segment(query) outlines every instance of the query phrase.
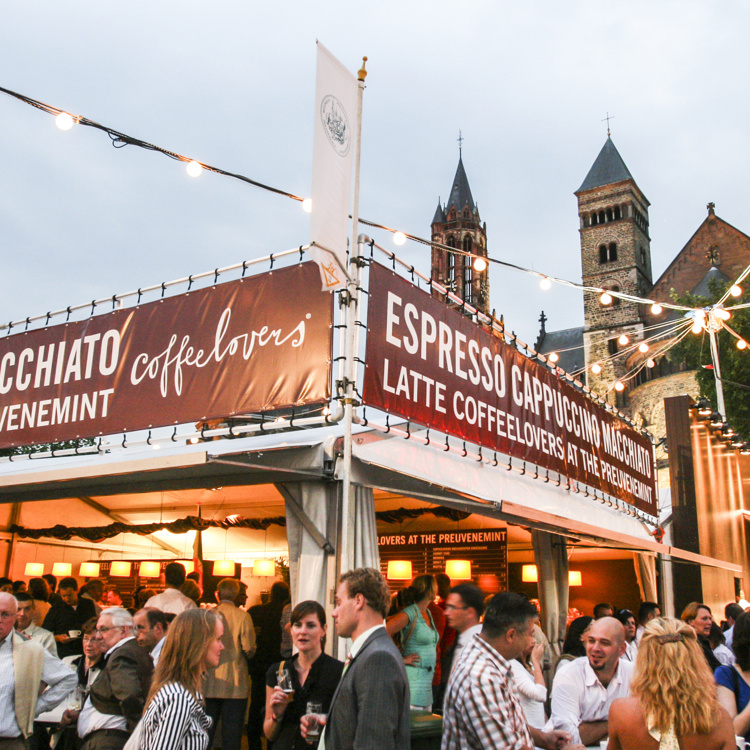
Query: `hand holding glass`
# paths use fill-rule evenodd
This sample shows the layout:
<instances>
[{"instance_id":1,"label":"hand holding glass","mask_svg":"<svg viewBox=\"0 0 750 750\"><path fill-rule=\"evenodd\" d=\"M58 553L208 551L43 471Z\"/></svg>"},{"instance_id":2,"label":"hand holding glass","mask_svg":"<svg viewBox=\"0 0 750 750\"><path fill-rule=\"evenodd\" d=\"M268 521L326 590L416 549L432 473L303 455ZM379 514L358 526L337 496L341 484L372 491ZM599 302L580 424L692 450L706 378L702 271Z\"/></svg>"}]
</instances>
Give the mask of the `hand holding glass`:
<instances>
[{"instance_id":1,"label":"hand holding glass","mask_svg":"<svg viewBox=\"0 0 750 750\"><path fill-rule=\"evenodd\" d=\"M308 702L306 712L307 721L306 724L307 729L306 734L306 739L309 744L312 744L320 738L321 731L321 727L325 725L326 716L322 712L322 704L318 702Z\"/></svg>"},{"instance_id":2,"label":"hand holding glass","mask_svg":"<svg viewBox=\"0 0 750 750\"><path fill-rule=\"evenodd\" d=\"M285 669L277 674L277 686L286 694L291 698L294 691L292 680L292 676L289 670L285 668Z\"/></svg>"}]
</instances>

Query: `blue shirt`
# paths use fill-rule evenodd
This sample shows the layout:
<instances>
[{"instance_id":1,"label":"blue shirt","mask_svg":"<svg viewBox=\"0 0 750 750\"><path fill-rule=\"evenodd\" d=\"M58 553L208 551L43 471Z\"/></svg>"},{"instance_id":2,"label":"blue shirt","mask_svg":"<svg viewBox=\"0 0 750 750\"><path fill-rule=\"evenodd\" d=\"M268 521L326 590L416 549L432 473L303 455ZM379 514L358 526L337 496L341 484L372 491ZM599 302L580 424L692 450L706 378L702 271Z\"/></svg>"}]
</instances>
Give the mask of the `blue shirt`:
<instances>
[{"instance_id":1,"label":"blue shirt","mask_svg":"<svg viewBox=\"0 0 750 750\"><path fill-rule=\"evenodd\" d=\"M715 682L719 685L727 688L736 695L738 715L745 708L750 700L750 686L733 666L719 666L714 673ZM745 736L746 740L750 741L750 730ZM735 688L735 684L739 687L738 694Z\"/></svg>"}]
</instances>

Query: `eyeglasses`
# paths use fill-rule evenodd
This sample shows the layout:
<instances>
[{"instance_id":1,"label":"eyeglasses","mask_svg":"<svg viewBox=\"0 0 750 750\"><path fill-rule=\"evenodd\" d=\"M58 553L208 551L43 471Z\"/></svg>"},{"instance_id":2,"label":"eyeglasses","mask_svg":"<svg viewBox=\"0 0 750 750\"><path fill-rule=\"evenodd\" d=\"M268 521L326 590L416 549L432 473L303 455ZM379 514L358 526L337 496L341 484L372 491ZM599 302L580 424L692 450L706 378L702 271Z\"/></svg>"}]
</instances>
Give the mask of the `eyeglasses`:
<instances>
[{"instance_id":1,"label":"eyeglasses","mask_svg":"<svg viewBox=\"0 0 750 750\"><path fill-rule=\"evenodd\" d=\"M103 634L113 629L117 629L123 627L121 626L111 626L107 627L100 627L95 629L95 633L98 634Z\"/></svg>"}]
</instances>

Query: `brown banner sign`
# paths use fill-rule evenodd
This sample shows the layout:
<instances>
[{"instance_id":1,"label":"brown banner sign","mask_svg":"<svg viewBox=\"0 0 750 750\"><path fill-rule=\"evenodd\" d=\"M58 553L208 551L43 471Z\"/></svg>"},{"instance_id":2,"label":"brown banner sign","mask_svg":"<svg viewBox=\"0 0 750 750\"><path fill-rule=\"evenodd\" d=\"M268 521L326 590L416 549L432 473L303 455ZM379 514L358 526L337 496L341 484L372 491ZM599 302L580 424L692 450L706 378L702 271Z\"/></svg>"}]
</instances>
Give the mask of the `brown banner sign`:
<instances>
[{"instance_id":1,"label":"brown banner sign","mask_svg":"<svg viewBox=\"0 0 750 750\"><path fill-rule=\"evenodd\" d=\"M250 277L74 322L0 338L0 448L102 435L326 401L330 395L330 368L332 337L332 296L320 290L319 273L313 262Z\"/></svg>"},{"instance_id":2,"label":"brown banner sign","mask_svg":"<svg viewBox=\"0 0 750 750\"><path fill-rule=\"evenodd\" d=\"M364 402L377 408L564 475L597 488L653 515L657 515L656 486L652 446L648 439L545 368L437 300L382 266L371 264Z\"/></svg>"}]
</instances>

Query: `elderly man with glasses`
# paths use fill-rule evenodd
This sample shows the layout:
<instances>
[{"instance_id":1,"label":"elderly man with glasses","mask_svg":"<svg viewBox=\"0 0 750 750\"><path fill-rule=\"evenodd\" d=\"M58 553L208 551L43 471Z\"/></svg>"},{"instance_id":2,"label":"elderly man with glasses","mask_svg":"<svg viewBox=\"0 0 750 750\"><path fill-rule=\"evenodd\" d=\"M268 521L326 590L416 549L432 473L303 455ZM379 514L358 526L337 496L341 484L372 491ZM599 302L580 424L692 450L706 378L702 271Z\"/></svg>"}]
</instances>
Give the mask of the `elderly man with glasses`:
<instances>
[{"instance_id":1,"label":"elderly man with glasses","mask_svg":"<svg viewBox=\"0 0 750 750\"><path fill-rule=\"evenodd\" d=\"M76 674L37 642L26 638L13 630L18 614L16 599L6 592L0 592L0 702L0 750L25 750L28 746L28 738L33 732L33 723L36 716L57 706L76 686ZM42 686L47 686L42 693Z\"/></svg>"},{"instance_id":2,"label":"elderly man with glasses","mask_svg":"<svg viewBox=\"0 0 750 750\"><path fill-rule=\"evenodd\" d=\"M90 692L77 719L78 723L78 735L84 740L80 750L121 750L141 717L152 678L153 664L147 651L139 646L134 635L134 622L129 612L121 608L109 608L102 611L97 622L96 637L104 654L104 668L91 686ZM65 712L71 721L77 717L73 712Z\"/></svg>"}]
</instances>

